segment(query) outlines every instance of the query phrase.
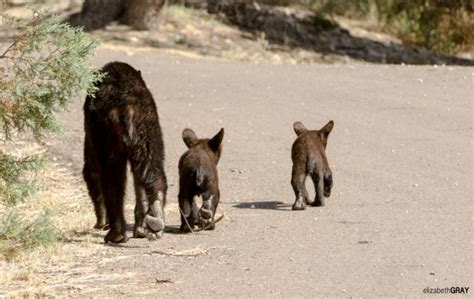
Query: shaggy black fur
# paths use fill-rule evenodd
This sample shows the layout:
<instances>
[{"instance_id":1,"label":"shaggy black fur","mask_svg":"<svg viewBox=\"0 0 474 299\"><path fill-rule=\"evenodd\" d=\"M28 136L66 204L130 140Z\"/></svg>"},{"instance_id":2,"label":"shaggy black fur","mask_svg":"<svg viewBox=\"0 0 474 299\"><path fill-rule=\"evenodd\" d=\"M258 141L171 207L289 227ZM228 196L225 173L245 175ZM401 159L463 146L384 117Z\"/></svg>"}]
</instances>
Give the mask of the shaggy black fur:
<instances>
[{"instance_id":1,"label":"shaggy black fur","mask_svg":"<svg viewBox=\"0 0 474 299\"><path fill-rule=\"evenodd\" d=\"M154 100L141 76L141 73L126 63L113 62L104 66L101 71L106 73L104 80L98 84L98 90L94 97L87 96L84 106L85 126L84 159L83 175L95 208L97 219L96 228L106 228L108 223L110 230L105 237L105 242L126 242L126 224L123 211L127 161L129 161L133 175L136 196L134 236L155 239L163 234L164 226L164 217L163 208L165 204L167 187L166 177L163 166L164 158L164 147L158 115Z\"/></svg>"}]
</instances>

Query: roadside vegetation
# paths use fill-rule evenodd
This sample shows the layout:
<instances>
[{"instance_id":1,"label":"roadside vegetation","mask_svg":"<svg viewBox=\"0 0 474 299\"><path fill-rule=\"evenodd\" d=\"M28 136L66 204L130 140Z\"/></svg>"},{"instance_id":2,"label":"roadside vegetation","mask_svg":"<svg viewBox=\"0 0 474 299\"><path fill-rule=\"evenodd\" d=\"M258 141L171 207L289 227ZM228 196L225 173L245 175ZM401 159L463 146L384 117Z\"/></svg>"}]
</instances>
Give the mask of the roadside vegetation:
<instances>
[{"instance_id":1,"label":"roadside vegetation","mask_svg":"<svg viewBox=\"0 0 474 299\"><path fill-rule=\"evenodd\" d=\"M329 24L322 16L343 16L348 18L366 21L368 29L381 31L398 37L404 44L418 46L438 53L449 54L472 51L474 46L474 7L471 0L462 0L445 1L441 0L417 0L411 1L393 0L266 0L259 0L260 3L275 5L301 5L315 10L315 22Z\"/></svg>"},{"instance_id":2,"label":"roadside vegetation","mask_svg":"<svg viewBox=\"0 0 474 299\"><path fill-rule=\"evenodd\" d=\"M1 25L10 27L13 34L10 40L0 44L0 129L1 136L0 157L0 254L7 260L14 259L19 253L39 247L47 247L53 244L62 234L52 223L50 207L28 211L24 207L25 203L35 200L34 196L41 186L35 182L35 174L42 169L45 159L39 154L32 154L18 146L17 142L26 138L31 142L41 144L49 133L60 130L54 114L64 110L73 98L83 91L94 92L93 84L102 77L92 65L89 60L98 44L98 40L77 29L60 22L59 18L52 16L41 10L32 10L31 18L19 19L4 15L0 16Z\"/></svg>"}]
</instances>

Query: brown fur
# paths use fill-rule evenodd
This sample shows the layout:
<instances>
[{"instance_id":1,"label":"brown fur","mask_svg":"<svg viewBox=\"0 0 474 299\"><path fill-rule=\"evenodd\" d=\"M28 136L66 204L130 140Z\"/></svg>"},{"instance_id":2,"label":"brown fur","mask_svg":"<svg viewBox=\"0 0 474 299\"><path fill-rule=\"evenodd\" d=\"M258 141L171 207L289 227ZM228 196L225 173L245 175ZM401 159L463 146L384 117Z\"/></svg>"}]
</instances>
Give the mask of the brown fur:
<instances>
[{"instance_id":1,"label":"brown fur","mask_svg":"<svg viewBox=\"0 0 474 299\"><path fill-rule=\"evenodd\" d=\"M84 106L85 124L84 163L83 175L88 187L89 194L94 204L97 220L95 227L101 229L110 226L110 230L105 237L105 242L127 242L126 227L123 208L126 179L126 166L129 161L133 175L136 198L134 236L155 239L162 236L164 229L164 216L163 209L166 199L167 184L163 166L164 158L164 148L159 120L154 100L139 72L128 64L117 62L106 64L102 70L106 75L104 79L98 86L98 90L94 98L87 95Z\"/></svg>"},{"instance_id":2,"label":"brown fur","mask_svg":"<svg viewBox=\"0 0 474 299\"><path fill-rule=\"evenodd\" d=\"M220 193L218 183L218 173L216 167L220 157L222 148L222 141L224 133L223 127L212 139L198 139L195 133L190 129L183 130L182 135L183 140L188 149L181 157L179 163L180 186L178 198L181 215L181 231L187 232L194 228L195 223L208 229L214 229L214 218L220 197ZM198 196L202 197L202 206L199 210L196 201Z\"/></svg>"},{"instance_id":3,"label":"brown fur","mask_svg":"<svg viewBox=\"0 0 474 299\"><path fill-rule=\"evenodd\" d=\"M295 193L296 199L292 209L295 210L304 210L307 203L316 206L324 206L324 196L329 197L330 195L333 182L332 179L332 174L327 160L325 151L328 137L334 125L334 121L329 121L324 127L319 130L309 130L300 122L295 122L293 126L295 132L298 136L292 146L292 158L293 164L291 184ZM315 201L310 201L308 192L305 187L306 176L310 176L313 181L315 188Z\"/></svg>"}]
</instances>

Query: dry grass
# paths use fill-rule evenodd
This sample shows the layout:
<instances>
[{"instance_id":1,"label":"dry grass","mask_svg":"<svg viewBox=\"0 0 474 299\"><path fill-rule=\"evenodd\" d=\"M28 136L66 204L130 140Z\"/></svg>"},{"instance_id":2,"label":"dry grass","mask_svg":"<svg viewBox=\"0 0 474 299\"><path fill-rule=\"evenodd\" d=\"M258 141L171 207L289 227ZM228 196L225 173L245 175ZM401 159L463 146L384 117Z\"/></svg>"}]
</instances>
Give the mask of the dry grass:
<instances>
[{"instance_id":1,"label":"dry grass","mask_svg":"<svg viewBox=\"0 0 474 299\"><path fill-rule=\"evenodd\" d=\"M99 279L113 279L116 275L118 280L128 276L133 277L137 275L136 271L128 273L112 273L106 277L102 277L97 273L97 269L109 263L113 263L123 258L129 258L132 253L109 246L103 246L103 238L105 232L92 229L95 219L93 208L80 174L73 173L71 164L58 161L49 161L38 175L37 179L42 185L42 189L34 198L17 206L17 210L28 217L33 217L39 214L47 208L53 210L52 219L55 225L63 234L63 239L58 242L50 249L38 248L32 251L20 253L13 261L9 262L0 257L0 297L4 295L14 297L30 297L80 294L86 290L90 292L92 288L97 287ZM11 149L18 154L40 154L45 152L46 148L24 141L20 141ZM128 223L133 219L134 200L127 200L125 207ZM169 203L165 209L165 213L169 215L178 213L177 203ZM190 249L183 249L183 251L176 251L177 255L188 253L200 254L206 250ZM0 214L4 213L4 208L0 208ZM114 288L113 284L107 287Z\"/></svg>"},{"instance_id":2,"label":"dry grass","mask_svg":"<svg viewBox=\"0 0 474 299\"><path fill-rule=\"evenodd\" d=\"M94 216L91 210L91 206L85 189L80 177L74 176L66 166L50 160L43 170L39 172L36 178L41 185L42 189L35 197L15 207L16 211L20 212L27 218L33 218L47 209L53 210L52 220L56 227L64 234L65 240L71 240L77 237L77 232L88 232L94 220ZM37 248L30 252L22 252L13 262L8 262L0 257L0 292L14 291L8 295L18 296L43 294L43 285L55 285L61 281L50 281L50 275L47 280L43 275L37 275L46 271L58 271L58 265L66 269L74 263L70 256L81 252L85 248L96 246L96 250L104 250L103 246L94 243L93 238L90 234L81 234L81 242L76 243L66 242L59 242L49 249ZM36 144L25 141L18 141L13 148L17 154L40 154L45 152L45 148ZM4 208L0 208L0 214L4 212ZM67 251L67 256L60 256Z\"/></svg>"},{"instance_id":3,"label":"dry grass","mask_svg":"<svg viewBox=\"0 0 474 299\"><path fill-rule=\"evenodd\" d=\"M53 211L52 219L54 224L64 234L64 240L49 249L38 248L30 252L24 252L17 256L13 262L8 262L0 257L0 296L3 292L10 291L9 295L17 296L32 295L41 295L45 289L45 285L49 287L63 283L60 275L54 280L55 275L40 275L58 273L72 269L76 262L74 257L93 254L93 251L108 251L105 247L100 245L100 239L90 234L92 225L94 221L94 214L83 183L81 178L73 174L66 165L50 160L36 178L43 188L35 197L15 207L16 211L20 212L28 218L34 218L47 208ZM42 146L24 141L18 141L13 148L17 154L39 154L44 153L46 149ZM0 214L4 212L4 208L0 208ZM93 270L94 265L90 265Z\"/></svg>"},{"instance_id":4,"label":"dry grass","mask_svg":"<svg viewBox=\"0 0 474 299\"><path fill-rule=\"evenodd\" d=\"M273 45L271 50L268 42L263 34L243 31L221 20L217 16L209 15L204 11L190 9L182 6L170 5L161 12L159 28L158 32L152 31L132 31L122 26L108 26L106 30L98 30L93 33L97 35L103 40L101 47L128 47L134 50L152 48L181 55L205 58L246 61L254 63L273 63L277 64L286 63L304 63L324 61L332 61L332 55L323 56L319 53L302 49L294 49L290 51L285 48L280 48Z\"/></svg>"}]
</instances>

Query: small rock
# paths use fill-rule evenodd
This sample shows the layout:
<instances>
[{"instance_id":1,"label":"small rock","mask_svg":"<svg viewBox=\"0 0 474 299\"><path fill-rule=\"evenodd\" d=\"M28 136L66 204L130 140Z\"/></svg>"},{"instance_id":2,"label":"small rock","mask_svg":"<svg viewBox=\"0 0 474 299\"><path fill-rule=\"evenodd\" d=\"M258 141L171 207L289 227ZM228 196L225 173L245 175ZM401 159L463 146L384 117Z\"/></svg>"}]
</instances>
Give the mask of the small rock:
<instances>
[{"instance_id":1,"label":"small rock","mask_svg":"<svg viewBox=\"0 0 474 299\"><path fill-rule=\"evenodd\" d=\"M236 168L229 168L229 171L233 173L237 173L241 174L242 172L240 169Z\"/></svg>"},{"instance_id":2,"label":"small rock","mask_svg":"<svg viewBox=\"0 0 474 299\"><path fill-rule=\"evenodd\" d=\"M158 283L173 283L175 282L169 279L161 279L155 278L155 282Z\"/></svg>"}]
</instances>

